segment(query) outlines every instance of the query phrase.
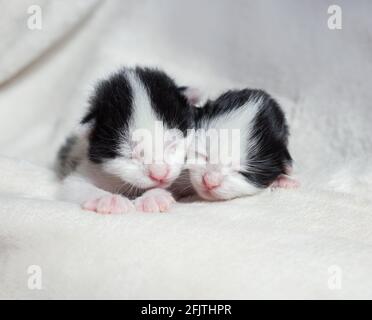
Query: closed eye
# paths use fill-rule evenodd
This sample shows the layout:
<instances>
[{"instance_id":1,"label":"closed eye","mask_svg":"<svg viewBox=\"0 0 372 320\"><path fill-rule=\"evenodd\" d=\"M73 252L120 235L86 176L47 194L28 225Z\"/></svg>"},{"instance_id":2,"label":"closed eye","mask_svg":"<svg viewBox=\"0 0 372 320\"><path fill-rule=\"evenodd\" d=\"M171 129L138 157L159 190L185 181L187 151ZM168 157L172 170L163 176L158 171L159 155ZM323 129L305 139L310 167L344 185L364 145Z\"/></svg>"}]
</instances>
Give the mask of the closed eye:
<instances>
[{"instance_id":1,"label":"closed eye","mask_svg":"<svg viewBox=\"0 0 372 320\"><path fill-rule=\"evenodd\" d=\"M140 159L144 158L144 149L137 146L137 147L134 148L132 152L132 158L140 160Z\"/></svg>"},{"instance_id":2,"label":"closed eye","mask_svg":"<svg viewBox=\"0 0 372 320\"><path fill-rule=\"evenodd\" d=\"M245 177L247 177L247 172L243 171L239 171L237 172Z\"/></svg>"},{"instance_id":3,"label":"closed eye","mask_svg":"<svg viewBox=\"0 0 372 320\"><path fill-rule=\"evenodd\" d=\"M176 152L177 148L177 141L173 142L166 146L166 150L172 153Z\"/></svg>"}]
</instances>

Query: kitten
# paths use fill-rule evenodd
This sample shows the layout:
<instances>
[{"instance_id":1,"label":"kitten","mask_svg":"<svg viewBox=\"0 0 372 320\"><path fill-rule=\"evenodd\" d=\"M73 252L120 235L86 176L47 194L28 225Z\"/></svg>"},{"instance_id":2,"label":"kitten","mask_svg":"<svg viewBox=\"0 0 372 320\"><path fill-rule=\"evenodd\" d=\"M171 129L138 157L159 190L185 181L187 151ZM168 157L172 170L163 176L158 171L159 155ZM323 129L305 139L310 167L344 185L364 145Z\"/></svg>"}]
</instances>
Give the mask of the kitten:
<instances>
[{"instance_id":1,"label":"kitten","mask_svg":"<svg viewBox=\"0 0 372 320\"><path fill-rule=\"evenodd\" d=\"M170 192L166 190L179 175L183 167L188 141L187 130L193 126L193 108L188 99L188 89L178 87L174 81L161 70L137 67L135 68L124 68L107 79L100 82L90 100L90 107L75 131L60 150L57 162L57 171L63 182L59 195L60 199L78 203L85 209L102 213L117 213L131 211L135 209L147 212L167 211L174 200ZM164 134L155 135L157 129L162 129ZM137 139L136 134L141 132L143 136Z\"/></svg>"},{"instance_id":2,"label":"kitten","mask_svg":"<svg viewBox=\"0 0 372 320\"><path fill-rule=\"evenodd\" d=\"M243 89L245 90L231 90L224 93L215 100L206 102L203 108L195 109L195 126L197 130L193 147L189 152L188 161L189 177L193 188L200 197L207 200L225 200L254 194L270 186L281 187L298 187L298 182L288 177L292 167L292 159L288 150L288 140L289 132L284 113L278 103L270 96L262 90ZM226 143L219 134L225 130L231 134L235 130L238 135ZM221 150L228 145L229 150L238 150L233 160L225 155L221 154ZM218 134L211 135L211 129Z\"/></svg>"}]
</instances>

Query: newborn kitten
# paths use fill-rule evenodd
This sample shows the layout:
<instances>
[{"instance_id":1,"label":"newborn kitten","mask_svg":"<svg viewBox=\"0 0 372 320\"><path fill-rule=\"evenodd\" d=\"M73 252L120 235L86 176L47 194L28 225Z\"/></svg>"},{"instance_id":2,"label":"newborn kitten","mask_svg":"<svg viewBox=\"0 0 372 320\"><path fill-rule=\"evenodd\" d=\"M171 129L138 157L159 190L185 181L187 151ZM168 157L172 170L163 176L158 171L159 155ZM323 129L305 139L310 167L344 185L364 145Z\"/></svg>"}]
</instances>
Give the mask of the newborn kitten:
<instances>
[{"instance_id":1,"label":"newborn kitten","mask_svg":"<svg viewBox=\"0 0 372 320\"><path fill-rule=\"evenodd\" d=\"M283 187L296 187L298 183L288 177L292 166L292 159L287 149L288 141L288 128L284 114L277 102L264 91L245 89L244 90L228 91L213 101L208 101L203 108L195 109L195 124L196 128L195 141L189 152L187 165L192 186L199 196L207 200L225 200L254 194L270 186ZM226 142L221 134L224 128L230 135L230 139ZM233 157L226 156L230 152ZM221 153L225 146L225 151Z\"/></svg>"},{"instance_id":2,"label":"newborn kitten","mask_svg":"<svg viewBox=\"0 0 372 320\"><path fill-rule=\"evenodd\" d=\"M187 144L186 130L193 125L192 107L187 98L187 89L178 87L172 79L163 72L155 69L137 67L136 69L124 68L109 78L100 82L90 100L90 107L77 129L60 150L57 163L57 171L63 183L59 196L61 199L78 203L85 209L102 213L116 213L127 212L135 209L148 212L166 211L174 200L170 192L165 190L179 175L184 164ZM158 129L163 129L163 134L156 134ZM130 200L137 197L134 201Z\"/></svg>"}]
</instances>

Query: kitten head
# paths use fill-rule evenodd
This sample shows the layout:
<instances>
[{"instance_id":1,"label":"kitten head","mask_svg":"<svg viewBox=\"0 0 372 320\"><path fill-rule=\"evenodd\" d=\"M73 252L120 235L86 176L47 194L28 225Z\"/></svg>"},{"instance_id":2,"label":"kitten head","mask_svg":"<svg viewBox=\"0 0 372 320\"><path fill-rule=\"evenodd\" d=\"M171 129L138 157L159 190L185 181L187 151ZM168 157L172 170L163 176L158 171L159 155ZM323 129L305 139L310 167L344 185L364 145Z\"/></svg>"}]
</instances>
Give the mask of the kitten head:
<instances>
[{"instance_id":1,"label":"kitten head","mask_svg":"<svg viewBox=\"0 0 372 320\"><path fill-rule=\"evenodd\" d=\"M178 88L172 79L158 69L138 68L132 69L124 69L106 80L100 82L91 100L91 108L81 123L90 126L89 145L88 155L91 161L101 164L104 171L117 176L137 188L146 189L156 187L167 187L178 177L184 164L187 146L187 129L193 126L193 109L184 93L184 89Z\"/></svg>"},{"instance_id":2,"label":"kitten head","mask_svg":"<svg viewBox=\"0 0 372 320\"><path fill-rule=\"evenodd\" d=\"M287 149L287 143L288 131L283 113L277 103L264 92L256 90L242 90L240 91L230 91L222 95L216 101L208 101L204 108L199 110L196 119L198 129L188 155L188 165L191 182L198 195L207 200L225 200L254 194L267 187L281 174L285 174L288 167L291 163L291 158Z\"/></svg>"}]
</instances>

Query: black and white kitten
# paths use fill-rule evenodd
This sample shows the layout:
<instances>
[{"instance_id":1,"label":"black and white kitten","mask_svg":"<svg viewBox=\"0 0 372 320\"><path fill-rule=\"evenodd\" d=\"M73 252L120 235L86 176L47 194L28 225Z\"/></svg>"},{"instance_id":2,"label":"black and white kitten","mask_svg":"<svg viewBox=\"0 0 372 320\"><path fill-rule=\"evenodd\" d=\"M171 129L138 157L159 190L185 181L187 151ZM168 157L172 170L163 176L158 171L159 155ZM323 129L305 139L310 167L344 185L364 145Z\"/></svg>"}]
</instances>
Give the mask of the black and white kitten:
<instances>
[{"instance_id":1,"label":"black and white kitten","mask_svg":"<svg viewBox=\"0 0 372 320\"><path fill-rule=\"evenodd\" d=\"M163 72L155 69L137 67L135 68L124 68L107 79L100 82L90 100L90 107L75 131L60 150L57 162L58 175L64 181L58 198L78 203L85 209L102 213L116 213L127 212L135 209L148 212L160 212L168 210L174 200L170 192L165 190L179 175L183 167L187 144L187 130L194 125L192 108L187 98L188 88L179 88L173 80ZM163 130L161 135L155 133L158 129Z\"/></svg>"},{"instance_id":2,"label":"black and white kitten","mask_svg":"<svg viewBox=\"0 0 372 320\"><path fill-rule=\"evenodd\" d=\"M224 93L215 100L210 100L201 108L195 109L195 126L197 130L193 147L189 150L187 167L189 172L189 178L194 189L199 196L207 200L225 200L254 194L270 186L277 187L296 187L298 182L288 177L292 166L292 159L287 148L289 132L284 113L278 103L270 96L262 90L243 89L245 90L231 90ZM222 141L224 131L230 134L230 139ZM236 153L231 157L226 157L226 150ZM231 135L235 131L235 136Z\"/></svg>"}]
</instances>

